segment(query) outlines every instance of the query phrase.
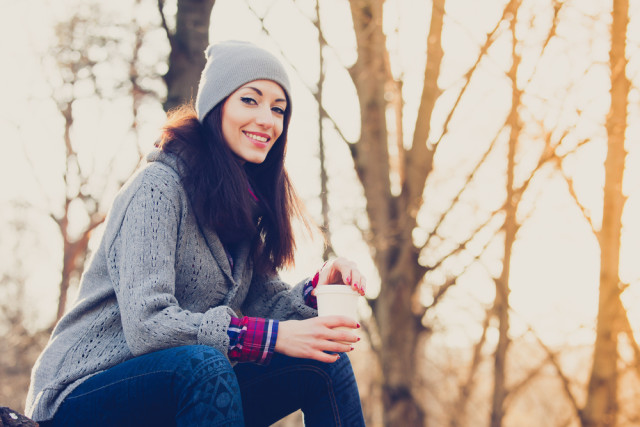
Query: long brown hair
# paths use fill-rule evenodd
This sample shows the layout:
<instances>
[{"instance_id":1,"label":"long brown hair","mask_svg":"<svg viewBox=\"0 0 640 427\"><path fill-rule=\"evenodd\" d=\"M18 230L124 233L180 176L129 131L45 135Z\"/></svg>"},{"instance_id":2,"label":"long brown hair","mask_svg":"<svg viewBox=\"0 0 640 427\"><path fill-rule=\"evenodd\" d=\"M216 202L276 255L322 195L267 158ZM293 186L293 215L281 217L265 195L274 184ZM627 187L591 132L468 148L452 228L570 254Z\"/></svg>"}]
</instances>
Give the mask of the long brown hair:
<instances>
[{"instance_id":1,"label":"long brown hair","mask_svg":"<svg viewBox=\"0 0 640 427\"><path fill-rule=\"evenodd\" d=\"M255 164L247 162L243 165L238 161L226 143L222 133L222 100L205 118L201 124L192 105L186 104L170 112L157 145L161 150L178 155L186 165L182 181L201 226L213 228L224 245L231 246L242 240L251 239L254 268L261 274L273 273L280 268L293 265L296 246L292 225L292 218L299 218L309 231L314 228L301 201L297 196L284 166L288 126L290 119L290 109L285 110L282 134L274 144L263 163ZM257 205L250 192L250 188L258 199Z\"/></svg>"}]
</instances>

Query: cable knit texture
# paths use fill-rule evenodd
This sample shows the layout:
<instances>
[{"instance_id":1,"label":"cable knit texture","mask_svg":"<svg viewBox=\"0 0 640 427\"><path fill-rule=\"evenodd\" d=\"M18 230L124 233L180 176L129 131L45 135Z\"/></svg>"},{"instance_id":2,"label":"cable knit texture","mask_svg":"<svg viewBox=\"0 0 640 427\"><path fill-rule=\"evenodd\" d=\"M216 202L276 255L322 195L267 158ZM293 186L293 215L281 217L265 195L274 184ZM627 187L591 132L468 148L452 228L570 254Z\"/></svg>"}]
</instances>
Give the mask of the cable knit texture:
<instances>
[{"instance_id":1,"label":"cable knit texture","mask_svg":"<svg viewBox=\"0 0 640 427\"><path fill-rule=\"evenodd\" d=\"M181 183L180 172L183 165L177 157L156 150L147 157L148 163L121 190L108 214L101 242L82 278L77 301L56 327L48 344L34 366L26 406L26 414L38 422L51 419L64 398L76 387L90 376L139 355L179 345L201 344L210 345L226 355L229 343L227 332L231 316L238 317L244 315L282 320L308 318L317 315L317 311L305 304L303 294L304 280L292 288L275 277L254 277L248 242L238 245L233 254L234 267L232 272L225 250L214 230L200 228Z\"/></svg>"}]
</instances>

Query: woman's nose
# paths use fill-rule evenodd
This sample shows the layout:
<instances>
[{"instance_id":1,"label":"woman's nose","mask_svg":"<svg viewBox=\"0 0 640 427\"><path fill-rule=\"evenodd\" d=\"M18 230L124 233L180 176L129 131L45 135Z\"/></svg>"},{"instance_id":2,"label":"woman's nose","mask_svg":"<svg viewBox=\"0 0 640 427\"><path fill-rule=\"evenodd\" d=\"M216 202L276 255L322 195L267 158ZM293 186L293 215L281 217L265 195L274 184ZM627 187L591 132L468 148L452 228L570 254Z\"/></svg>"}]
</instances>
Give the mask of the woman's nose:
<instances>
[{"instance_id":1,"label":"woman's nose","mask_svg":"<svg viewBox=\"0 0 640 427\"><path fill-rule=\"evenodd\" d=\"M257 113L256 122L260 125L266 128L271 128L274 124L274 120L273 113L270 108L260 108Z\"/></svg>"}]
</instances>

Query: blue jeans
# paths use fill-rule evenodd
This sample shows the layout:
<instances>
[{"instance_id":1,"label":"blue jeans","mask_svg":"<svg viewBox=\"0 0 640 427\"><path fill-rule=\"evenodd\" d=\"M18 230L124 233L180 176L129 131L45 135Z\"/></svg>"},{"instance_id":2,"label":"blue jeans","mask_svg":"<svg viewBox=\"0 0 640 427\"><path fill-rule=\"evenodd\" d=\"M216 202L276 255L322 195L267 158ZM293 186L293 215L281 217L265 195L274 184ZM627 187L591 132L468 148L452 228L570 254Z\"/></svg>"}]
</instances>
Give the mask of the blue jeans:
<instances>
[{"instance_id":1,"label":"blue jeans","mask_svg":"<svg viewBox=\"0 0 640 427\"><path fill-rule=\"evenodd\" d=\"M292 358L276 353L267 367L244 362L232 368L227 358L213 347L195 345L172 348L136 357L91 377L78 386L64 401L51 421L40 423L42 427L59 426L211 426L267 426L298 409L302 409L306 426L364 426L358 390L348 357L343 353L337 363L327 364L306 359Z\"/></svg>"}]
</instances>

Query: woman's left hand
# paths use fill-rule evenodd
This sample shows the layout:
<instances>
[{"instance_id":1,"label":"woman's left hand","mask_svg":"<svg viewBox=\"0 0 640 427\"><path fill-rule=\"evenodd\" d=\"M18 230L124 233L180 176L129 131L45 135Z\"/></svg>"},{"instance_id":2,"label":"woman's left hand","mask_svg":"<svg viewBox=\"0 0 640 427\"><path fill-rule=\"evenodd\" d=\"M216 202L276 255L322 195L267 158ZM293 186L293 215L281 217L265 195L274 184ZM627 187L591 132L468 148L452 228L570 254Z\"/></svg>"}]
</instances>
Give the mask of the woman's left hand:
<instances>
[{"instance_id":1,"label":"woman's left hand","mask_svg":"<svg viewBox=\"0 0 640 427\"><path fill-rule=\"evenodd\" d=\"M357 267L355 263L343 257L338 257L326 262L320 270L319 275L318 286L329 284L344 284L351 287L361 295L364 295L366 290L366 279ZM315 295L315 289L312 293Z\"/></svg>"}]
</instances>

